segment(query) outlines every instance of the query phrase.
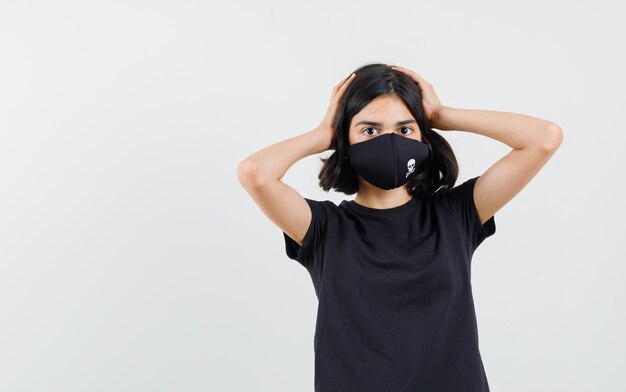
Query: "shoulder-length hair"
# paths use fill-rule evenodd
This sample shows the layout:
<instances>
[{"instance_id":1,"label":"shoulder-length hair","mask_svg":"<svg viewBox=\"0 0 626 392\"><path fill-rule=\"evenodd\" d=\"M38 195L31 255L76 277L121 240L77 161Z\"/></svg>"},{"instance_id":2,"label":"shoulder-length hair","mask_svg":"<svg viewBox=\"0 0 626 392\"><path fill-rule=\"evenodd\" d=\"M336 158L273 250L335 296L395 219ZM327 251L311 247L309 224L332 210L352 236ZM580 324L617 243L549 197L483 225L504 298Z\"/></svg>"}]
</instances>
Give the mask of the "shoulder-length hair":
<instances>
[{"instance_id":1,"label":"shoulder-length hair","mask_svg":"<svg viewBox=\"0 0 626 392\"><path fill-rule=\"evenodd\" d=\"M359 188L358 175L345 156L349 145L349 130L353 117L378 96L395 95L402 100L417 122L420 130L422 142L430 144L433 156L419 174L410 179L405 186L409 194L419 197L431 197L442 187L446 189L453 187L458 177L458 163L450 145L442 136L432 130L424 113L421 93L416 82L404 73L394 70L386 64L375 63L362 66L355 71L356 75L344 92L338 106L334 122L336 137L331 148L336 151L327 158L320 158L323 164L319 174L319 185L326 191L333 189L348 195L356 194Z\"/></svg>"}]
</instances>

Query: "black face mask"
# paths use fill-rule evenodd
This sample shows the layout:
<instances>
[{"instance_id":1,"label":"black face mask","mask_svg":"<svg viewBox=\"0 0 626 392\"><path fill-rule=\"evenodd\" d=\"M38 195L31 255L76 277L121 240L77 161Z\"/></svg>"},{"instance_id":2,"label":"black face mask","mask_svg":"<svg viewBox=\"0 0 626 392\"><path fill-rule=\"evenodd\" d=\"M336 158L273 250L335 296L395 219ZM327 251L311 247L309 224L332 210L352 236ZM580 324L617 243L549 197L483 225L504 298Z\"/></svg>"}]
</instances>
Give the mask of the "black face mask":
<instances>
[{"instance_id":1,"label":"black face mask","mask_svg":"<svg viewBox=\"0 0 626 392\"><path fill-rule=\"evenodd\" d=\"M432 150L430 145L417 140L398 135L394 133L389 133L358 143L349 146L347 152L350 164L363 179L377 187L388 190L397 188L404 185L413 177L419 173L432 158Z\"/></svg>"}]
</instances>

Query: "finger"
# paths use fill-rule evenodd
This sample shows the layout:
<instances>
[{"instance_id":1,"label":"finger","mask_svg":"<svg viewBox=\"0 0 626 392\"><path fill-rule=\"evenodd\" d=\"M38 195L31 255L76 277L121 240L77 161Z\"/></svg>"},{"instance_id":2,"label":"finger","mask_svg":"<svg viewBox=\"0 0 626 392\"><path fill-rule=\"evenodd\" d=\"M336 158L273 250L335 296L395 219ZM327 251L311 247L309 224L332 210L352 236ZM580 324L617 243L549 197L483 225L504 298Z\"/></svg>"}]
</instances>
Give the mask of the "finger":
<instances>
[{"instance_id":1,"label":"finger","mask_svg":"<svg viewBox=\"0 0 626 392\"><path fill-rule=\"evenodd\" d=\"M354 78L355 77L355 73L353 73L343 81L342 80L342 84L338 85L336 91L334 91L334 95L337 97L339 97L347 87Z\"/></svg>"},{"instance_id":2,"label":"finger","mask_svg":"<svg viewBox=\"0 0 626 392\"><path fill-rule=\"evenodd\" d=\"M400 71L402 71L411 75L417 75L417 73L413 71L403 67L399 66L391 66L392 69L396 69Z\"/></svg>"},{"instance_id":3,"label":"finger","mask_svg":"<svg viewBox=\"0 0 626 392\"><path fill-rule=\"evenodd\" d=\"M392 66L391 68L393 69L401 72L412 78L413 80L417 82L421 82L423 79L418 75L414 72L405 68L397 66Z\"/></svg>"},{"instance_id":4,"label":"finger","mask_svg":"<svg viewBox=\"0 0 626 392\"><path fill-rule=\"evenodd\" d=\"M345 89L350 83L354 78L355 77L355 73L352 73L349 77L345 79L340 89Z\"/></svg>"},{"instance_id":5,"label":"finger","mask_svg":"<svg viewBox=\"0 0 626 392\"><path fill-rule=\"evenodd\" d=\"M343 85L347 81L351 79L354 74L353 72L352 74L351 74L345 78L340 81L337 85L337 87L339 87Z\"/></svg>"},{"instance_id":6,"label":"finger","mask_svg":"<svg viewBox=\"0 0 626 392\"><path fill-rule=\"evenodd\" d=\"M349 83L354 77L355 73L353 73L350 75L341 82L339 86L340 86L340 89L345 87L345 86L349 84Z\"/></svg>"},{"instance_id":7,"label":"finger","mask_svg":"<svg viewBox=\"0 0 626 392\"><path fill-rule=\"evenodd\" d=\"M336 84L332 90L332 95L334 96L335 94L341 87L352 75L351 75L346 78L342 80L337 84Z\"/></svg>"},{"instance_id":8,"label":"finger","mask_svg":"<svg viewBox=\"0 0 626 392\"><path fill-rule=\"evenodd\" d=\"M391 66L391 68L396 70L405 72L409 72L411 71L401 66Z\"/></svg>"},{"instance_id":9,"label":"finger","mask_svg":"<svg viewBox=\"0 0 626 392\"><path fill-rule=\"evenodd\" d=\"M410 75L410 76L414 76L420 79L422 78L415 72L410 70L403 67L397 66L392 66L392 67Z\"/></svg>"},{"instance_id":10,"label":"finger","mask_svg":"<svg viewBox=\"0 0 626 392\"><path fill-rule=\"evenodd\" d=\"M407 74L413 78L418 84L423 85L429 85L429 83L423 78L418 74L415 72L402 67L396 66L392 66L392 68L397 69Z\"/></svg>"}]
</instances>

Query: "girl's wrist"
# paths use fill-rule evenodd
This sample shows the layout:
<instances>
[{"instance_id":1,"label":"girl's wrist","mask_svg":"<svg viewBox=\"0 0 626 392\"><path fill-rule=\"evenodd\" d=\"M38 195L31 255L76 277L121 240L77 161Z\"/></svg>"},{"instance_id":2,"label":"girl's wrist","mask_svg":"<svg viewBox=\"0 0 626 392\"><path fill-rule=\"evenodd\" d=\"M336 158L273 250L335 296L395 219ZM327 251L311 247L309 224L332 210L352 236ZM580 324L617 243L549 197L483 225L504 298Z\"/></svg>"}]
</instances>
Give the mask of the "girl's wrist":
<instances>
[{"instance_id":1,"label":"girl's wrist","mask_svg":"<svg viewBox=\"0 0 626 392\"><path fill-rule=\"evenodd\" d=\"M314 129L311 132L312 135L315 135L315 153L321 153L329 149L332 141L332 133L322 126L319 126Z\"/></svg>"},{"instance_id":2,"label":"girl's wrist","mask_svg":"<svg viewBox=\"0 0 626 392\"><path fill-rule=\"evenodd\" d=\"M435 128L442 130L448 130L447 120L447 116L452 109L453 111L453 108L447 107L442 105L434 114L434 119L432 127Z\"/></svg>"},{"instance_id":3,"label":"girl's wrist","mask_svg":"<svg viewBox=\"0 0 626 392\"><path fill-rule=\"evenodd\" d=\"M314 133L318 136L319 148L320 152L324 152L331 148L333 137L333 129L324 125L321 125L314 129Z\"/></svg>"}]
</instances>

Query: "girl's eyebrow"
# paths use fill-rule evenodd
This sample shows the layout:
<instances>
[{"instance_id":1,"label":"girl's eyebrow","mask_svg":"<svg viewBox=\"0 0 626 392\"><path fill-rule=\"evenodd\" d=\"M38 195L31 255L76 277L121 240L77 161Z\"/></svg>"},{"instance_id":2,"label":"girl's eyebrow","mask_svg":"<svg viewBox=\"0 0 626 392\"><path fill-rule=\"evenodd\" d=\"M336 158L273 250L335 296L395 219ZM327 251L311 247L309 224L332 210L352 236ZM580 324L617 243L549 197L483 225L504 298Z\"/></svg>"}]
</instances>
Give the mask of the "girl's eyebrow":
<instances>
[{"instance_id":1,"label":"girl's eyebrow","mask_svg":"<svg viewBox=\"0 0 626 392\"><path fill-rule=\"evenodd\" d=\"M354 125L357 126L362 124L367 125L377 126L381 126L384 125L380 122L369 121L367 120L363 120ZM408 119L406 120L400 121L396 123L396 126L409 124L412 123L416 123L416 121L412 119Z\"/></svg>"}]
</instances>

